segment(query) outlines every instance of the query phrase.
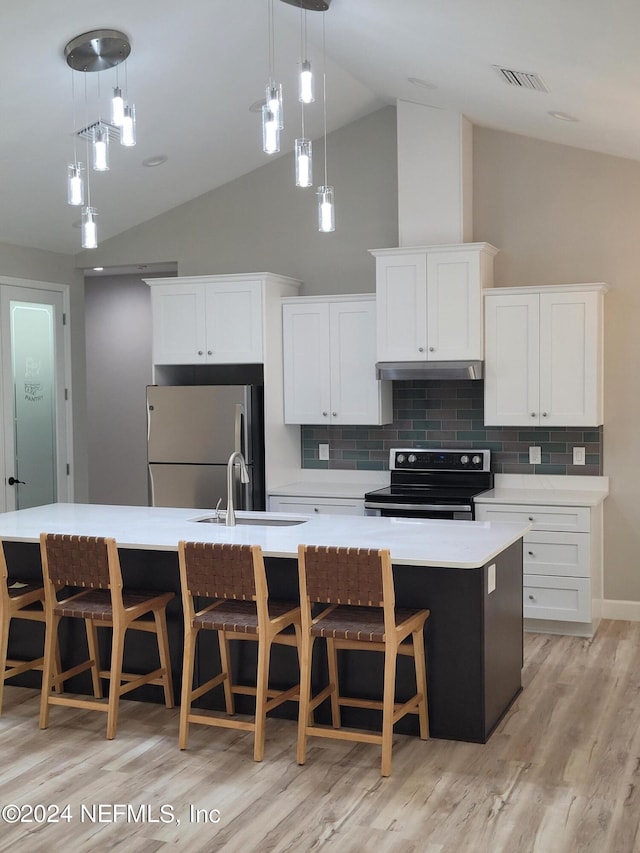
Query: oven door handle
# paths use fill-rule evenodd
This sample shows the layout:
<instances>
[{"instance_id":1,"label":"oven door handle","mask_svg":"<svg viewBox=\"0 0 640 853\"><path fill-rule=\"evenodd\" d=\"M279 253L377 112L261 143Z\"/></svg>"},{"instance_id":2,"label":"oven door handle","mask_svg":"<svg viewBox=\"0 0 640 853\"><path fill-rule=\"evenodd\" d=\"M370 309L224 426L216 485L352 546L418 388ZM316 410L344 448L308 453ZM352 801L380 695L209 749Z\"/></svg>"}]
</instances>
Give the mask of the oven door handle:
<instances>
[{"instance_id":1,"label":"oven door handle","mask_svg":"<svg viewBox=\"0 0 640 853\"><path fill-rule=\"evenodd\" d=\"M411 511L448 512L469 512L473 509L470 504L450 504L446 505L428 504L407 504L393 503L373 502L365 501L365 509L382 509L396 511L400 510Z\"/></svg>"}]
</instances>

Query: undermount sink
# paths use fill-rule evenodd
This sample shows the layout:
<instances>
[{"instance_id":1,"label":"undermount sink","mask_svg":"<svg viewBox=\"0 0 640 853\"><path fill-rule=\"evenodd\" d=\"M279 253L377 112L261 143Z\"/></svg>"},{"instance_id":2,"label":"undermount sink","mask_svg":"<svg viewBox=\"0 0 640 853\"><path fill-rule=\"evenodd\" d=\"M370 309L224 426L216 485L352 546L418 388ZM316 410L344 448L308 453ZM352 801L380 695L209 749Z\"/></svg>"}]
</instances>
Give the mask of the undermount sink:
<instances>
[{"instance_id":1,"label":"undermount sink","mask_svg":"<svg viewBox=\"0 0 640 853\"><path fill-rule=\"evenodd\" d=\"M306 523L307 519L282 519L268 518L258 519L242 517L236 517L236 525L271 526L292 526ZM223 514L222 516L210 516L193 520L199 523L206 523L219 524L222 526L226 526Z\"/></svg>"}]
</instances>

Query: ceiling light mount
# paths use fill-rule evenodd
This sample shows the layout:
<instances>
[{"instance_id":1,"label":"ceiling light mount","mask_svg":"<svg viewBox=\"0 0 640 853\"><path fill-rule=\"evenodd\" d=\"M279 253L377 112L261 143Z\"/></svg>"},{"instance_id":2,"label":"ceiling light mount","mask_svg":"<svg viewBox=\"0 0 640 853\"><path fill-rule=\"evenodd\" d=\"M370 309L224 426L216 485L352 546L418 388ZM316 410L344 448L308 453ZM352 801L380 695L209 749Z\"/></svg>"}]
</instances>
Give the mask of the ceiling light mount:
<instances>
[{"instance_id":1,"label":"ceiling light mount","mask_svg":"<svg viewBox=\"0 0 640 853\"><path fill-rule=\"evenodd\" d=\"M330 6L331 0L282 0L282 2L304 9L311 11L321 11L323 12L328 10Z\"/></svg>"},{"instance_id":2,"label":"ceiling light mount","mask_svg":"<svg viewBox=\"0 0 640 853\"><path fill-rule=\"evenodd\" d=\"M68 65L76 71L89 72L97 72L115 67L127 59L131 51L131 45L127 36L120 31L109 29L97 29L79 35L68 42L64 49L64 55Z\"/></svg>"}]
</instances>

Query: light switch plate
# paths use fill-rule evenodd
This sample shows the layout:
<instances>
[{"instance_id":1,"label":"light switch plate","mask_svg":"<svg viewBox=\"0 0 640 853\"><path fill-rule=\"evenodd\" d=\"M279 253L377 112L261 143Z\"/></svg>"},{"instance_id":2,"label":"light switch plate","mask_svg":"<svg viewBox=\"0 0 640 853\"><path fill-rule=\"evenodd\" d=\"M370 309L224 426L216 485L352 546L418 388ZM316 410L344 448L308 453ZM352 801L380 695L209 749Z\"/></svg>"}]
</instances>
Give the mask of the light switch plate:
<instances>
[{"instance_id":1,"label":"light switch plate","mask_svg":"<svg viewBox=\"0 0 640 853\"><path fill-rule=\"evenodd\" d=\"M541 448L538 446L529 446L529 464L541 464Z\"/></svg>"},{"instance_id":2,"label":"light switch plate","mask_svg":"<svg viewBox=\"0 0 640 853\"><path fill-rule=\"evenodd\" d=\"M319 460L329 460L329 443L320 443L318 446L318 456Z\"/></svg>"},{"instance_id":3,"label":"light switch plate","mask_svg":"<svg viewBox=\"0 0 640 853\"><path fill-rule=\"evenodd\" d=\"M585 456L585 448L577 446L578 447L573 447L573 465L585 465L586 461Z\"/></svg>"}]
</instances>

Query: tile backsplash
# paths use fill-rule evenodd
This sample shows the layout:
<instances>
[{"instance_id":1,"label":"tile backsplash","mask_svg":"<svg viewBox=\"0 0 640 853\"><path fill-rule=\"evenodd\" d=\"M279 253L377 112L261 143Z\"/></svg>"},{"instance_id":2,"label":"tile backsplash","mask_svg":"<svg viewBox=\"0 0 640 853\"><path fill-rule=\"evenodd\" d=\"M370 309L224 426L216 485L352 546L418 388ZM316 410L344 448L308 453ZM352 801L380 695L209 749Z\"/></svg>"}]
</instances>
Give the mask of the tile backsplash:
<instances>
[{"instance_id":1,"label":"tile backsplash","mask_svg":"<svg viewBox=\"0 0 640 853\"><path fill-rule=\"evenodd\" d=\"M603 427L586 428L538 427L488 427L484 425L484 382L475 380L413 380L393 382L393 423L382 426L302 426L302 468L361 470L384 470L388 468L389 448L403 446L414 447L489 448L492 452L492 470L496 473L580 475L603 475ZM573 466L573 446L585 447L586 465ZM529 446L540 446L542 463L534 465L529 463ZM318 448L321 443L329 445L329 461L320 460Z\"/></svg>"}]
</instances>

